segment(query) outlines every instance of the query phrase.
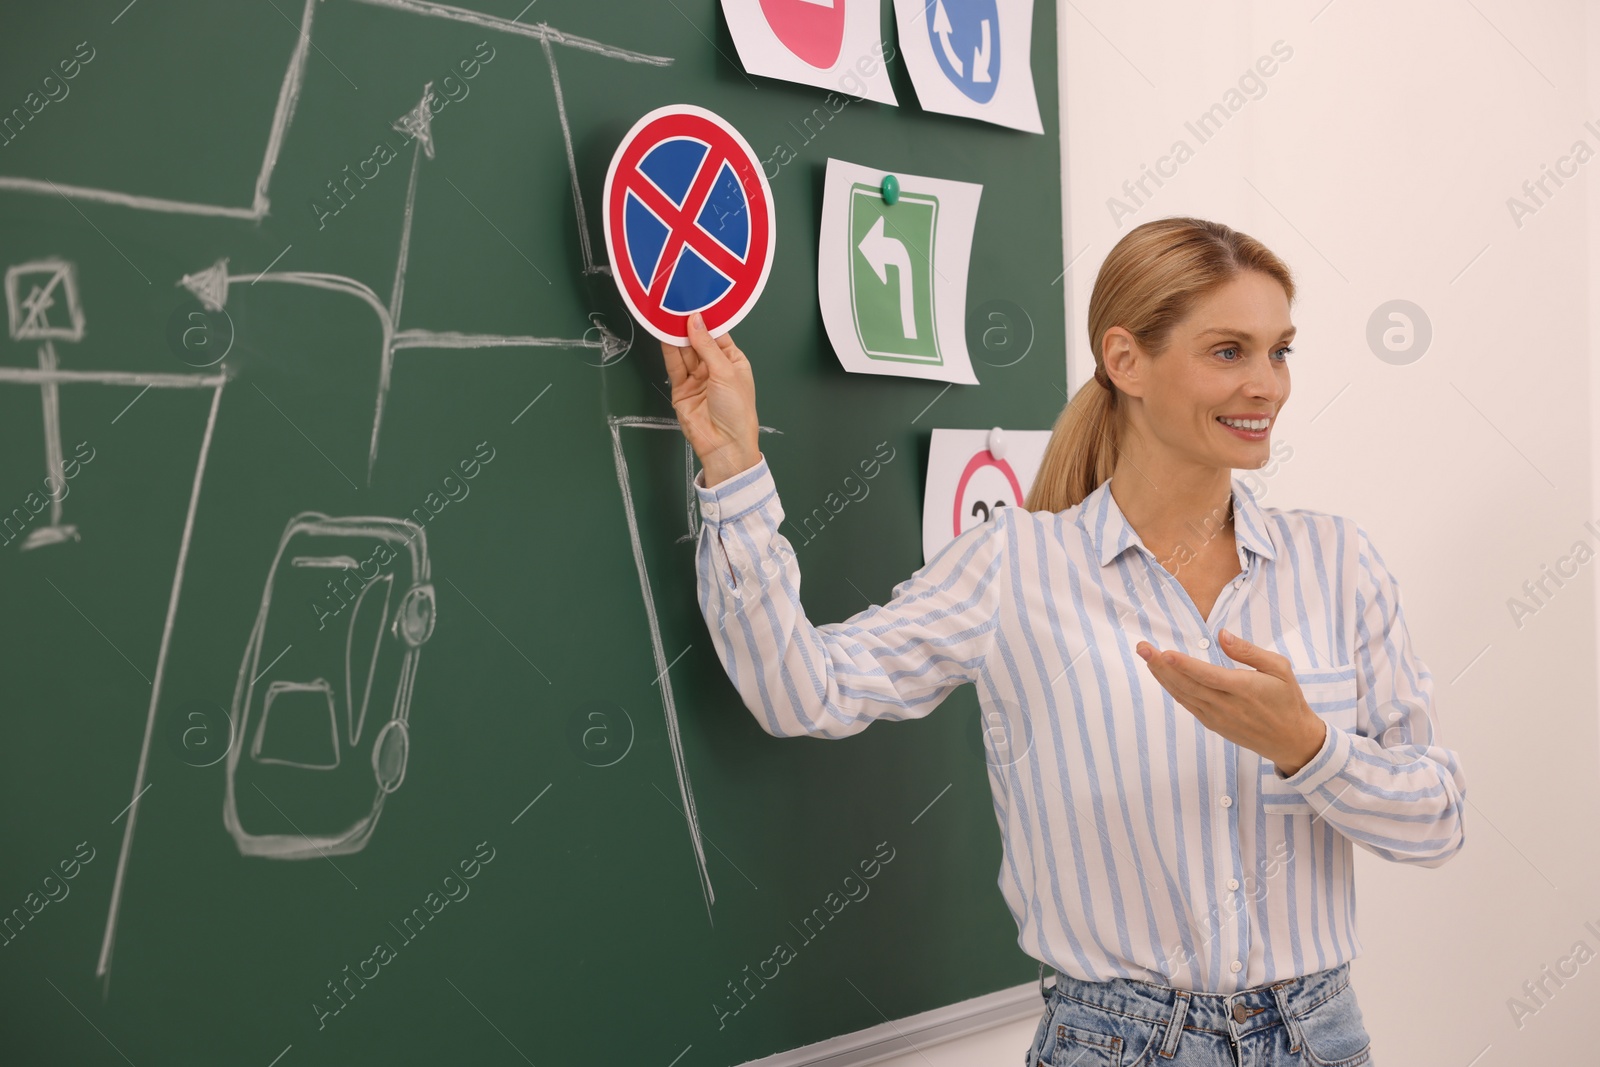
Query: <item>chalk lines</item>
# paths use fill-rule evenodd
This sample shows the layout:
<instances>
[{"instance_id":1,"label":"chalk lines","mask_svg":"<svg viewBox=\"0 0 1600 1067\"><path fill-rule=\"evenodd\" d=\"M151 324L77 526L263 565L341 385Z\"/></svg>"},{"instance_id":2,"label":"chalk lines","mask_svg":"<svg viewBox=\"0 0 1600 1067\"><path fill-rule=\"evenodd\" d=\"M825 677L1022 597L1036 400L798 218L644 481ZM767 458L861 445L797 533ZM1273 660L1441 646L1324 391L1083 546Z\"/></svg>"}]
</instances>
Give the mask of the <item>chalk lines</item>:
<instances>
[{"instance_id":1,"label":"chalk lines","mask_svg":"<svg viewBox=\"0 0 1600 1067\"><path fill-rule=\"evenodd\" d=\"M252 286L258 283L295 285L353 296L367 305L377 317L381 333L378 382L368 461L367 481L370 485L377 454L384 404L389 385L395 331L390 310L370 287L352 278L323 272L293 271L278 272L264 271L253 276L222 273L220 286L211 283L207 272L184 276L179 283L199 295L204 291L221 292L220 301L226 301L231 282L247 281ZM210 310L222 310L223 302L212 306L210 300L220 299L214 296L201 298ZM402 278L397 277L397 300Z\"/></svg>"},{"instance_id":2,"label":"chalk lines","mask_svg":"<svg viewBox=\"0 0 1600 1067\"><path fill-rule=\"evenodd\" d=\"M57 340L78 341L83 337L85 325L77 281L75 264L54 257L10 266L4 279L9 335L16 340ZM28 296L21 295L24 284L29 288ZM60 308L60 314L52 316L51 309Z\"/></svg>"},{"instance_id":3,"label":"chalk lines","mask_svg":"<svg viewBox=\"0 0 1600 1067\"><path fill-rule=\"evenodd\" d=\"M603 348L602 342L583 339L513 335L483 334L470 334L451 331L434 331L415 329L399 332L393 343L396 349L465 349L490 348Z\"/></svg>"},{"instance_id":4,"label":"chalk lines","mask_svg":"<svg viewBox=\"0 0 1600 1067\"><path fill-rule=\"evenodd\" d=\"M434 158L430 124L425 117L421 120L426 133L415 141L406 199L403 211L401 234L389 307L391 330L382 351L373 425L369 445L368 480L370 484L377 457L382 416L392 376L394 348L391 325L400 320L408 263L416 194L422 156L425 149L429 159ZM431 83L425 83L418 109L426 117Z\"/></svg>"},{"instance_id":5,"label":"chalk lines","mask_svg":"<svg viewBox=\"0 0 1600 1067\"><path fill-rule=\"evenodd\" d=\"M166 613L133 790L135 801L144 789L156 714L160 699L171 641L205 468L214 432L224 386L220 382L215 387L201 443ZM110 968L118 915L138 810L136 806L129 810L114 880L106 927L95 974L103 980L103 995L108 994Z\"/></svg>"},{"instance_id":6,"label":"chalk lines","mask_svg":"<svg viewBox=\"0 0 1600 1067\"><path fill-rule=\"evenodd\" d=\"M467 23L495 30L553 43L622 61L661 66L671 65L673 59L614 46L592 39L564 33L544 23L527 24L462 8L419 0L351 0L353 2Z\"/></svg>"},{"instance_id":7,"label":"chalk lines","mask_svg":"<svg viewBox=\"0 0 1600 1067\"><path fill-rule=\"evenodd\" d=\"M565 108L563 92L551 42L546 38L540 42L550 71L559 122L561 128L567 160L580 244L581 259L585 273L593 272L594 266L590 236L577 171L569 123Z\"/></svg>"},{"instance_id":8,"label":"chalk lines","mask_svg":"<svg viewBox=\"0 0 1600 1067\"><path fill-rule=\"evenodd\" d=\"M359 281L345 276L320 272L290 271L286 272L266 272L254 276L253 282L259 282L298 285L351 295L363 301L375 312L382 328L385 346L391 342L393 335L393 327L387 307L372 289ZM227 279L230 283L248 279L248 275L230 275Z\"/></svg>"},{"instance_id":9,"label":"chalk lines","mask_svg":"<svg viewBox=\"0 0 1600 1067\"><path fill-rule=\"evenodd\" d=\"M295 111L303 82L311 38L313 16L318 0L306 0L298 35L280 91L263 156L263 160L254 189L250 217L259 220L268 214L270 207L268 188L282 149L282 145Z\"/></svg>"},{"instance_id":10,"label":"chalk lines","mask_svg":"<svg viewBox=\"0 0 1600 1067\"><path fill-rule=\"evenodd\" d=\"M638 416L633 417L609 416L608 420L611 436L614 461L628 527L631 546L646 613L653 655L658 675L664 674L669 666L661 634L661 628L644 554L638 520L632 495L621 432L624 427L682 431L675 419ZM714 899L698 818L683 750L672 684L660 685L661 699L673 763L709 920Z\"/></svg>"},{"instance_id":11,"label":"chalk lines","mask_svg":"<svg viewBox=\"0 0 1600 1067\"><path fill-rule=\"evenodd\" d=\"M641 533L632 495L628 467L623 448L621 430L625 428L670 431L681 434L681 426L675 418L644 416L609 416L607 420L610 429L614 462L629 532L630 542L646 613L657 679L667 679L660 686L663 713L685 818L696 862L709 920L715 897L708 870L700 825L682 743L673 687L667 673L675 659L668 661L642 543ZM686 460L687 521L693 537L698 535L700 516L692 483L692 458L691 454ZM777 432L772 427L758 427L760 432ZM687 455L691 451L685 439L683 447Z\"/></svg>"},{"instance_id":12,"label":"chalk lines","mask_svg":"<svg viewBox=\"0 0 1600 1067\"><path fill-rule=\"evenodd\" d=\"M116 922L137 810L134 804L148 787L145 780L154 725L204 473L227 374L169 374L132 372L60 370L53 344L48 339L40 351L39 368L0 367L0 383L39 385L44 398L47 464L60 461L58 385L65 384L91 384L142 388L135 400L150 388L212 388L213 394L201 442L161 638L134 787L113 887L107 924L95 973L108 984ZM72 530L60 525L60 500L53 505L52 526L60 530ZM72 317L76 329L72 336L82 336L82 315L74 311ZM61 267L60 276L71 279L73 265L52 260ZM38 319L33 320L34 330L42 328ZM31 315L40 310L36 299Z\"/></svg>"},{"instance_id":13,"label":"chalk lines","mask_svg":"<svg viewBox=\"0 0 1600 1067\"><path fill-rule=\"evenodd\" d=\"M250 279L252 283L271 283L303 286L353 296L367 305L377 317L380 327L379 368L368 462L367 481L370 486L377 458L387 394L391 386L394 351L405 349L549 348L576 349L603 348L603 341L583 338L568 338L466 333L451 331L409 330L396 333L391 309L398 309L404 301L405 261L402 257L396 276L390 305L385 305L371 288L353 278L320 272L264 272L254 275L223 274L220 290L225 301L229 283ZM219 286L202 284L201 275L185 275L180 283L197 292L202 290L219 291ZM401 256L409 255L408 240L402 239ZM0 381L6 380L8 370L0 367ZM405 232L409 234L409 197Z\"/></svg>"},{"instance_id":14,"label":"chalk lines","mask_svg":"<svg viewBox=\"0 0 1600 1067\"><path fill-rule=\"evenodd\" d=\"M47 380L41 383L41 391L46 452L46 483L55 478L63 478L65 469L60 429L59 382ZM50 493L51 520L49 525L34 528L23 542L22 551L80 538L76 527L62 524L63 504L66 494L64 490L59 493ZM46 339L39 350L39 368L42 374L49 375L57 369L58 359L52 341Z\"/></svg>"},{"instance_id":15,"label":"chalk lines","mask_svg":"<svg viewBox=\"0 0 1600 1067\"><path fill-rule=\"evenodd\" d=\"M403 304L410 226L412 198L409 194L399 258L390 304L385 305L370 287L347 276L309 271L261 272L254 275L228 273L225 259L207 269L182 277L178 283L193 292L210 311L223 310L234 282L298 285L352 296L366 304L377 317L381 334L377 383L366 480L370 486L378 454L387 395L391 387L394 352L404 349L551 348L564 349L605 349L604 339L545 337L526 335L483 334L416 329L396 332L394 314ZM0 368L0 381L33 381L91 379L83 374ZM210 376L121 374L122 384L146 384L155 377L178 384L212 384L216 379ZM93 381L107 377L103 372L93 372ZM416 162L414 158L413 193Z\"/></svg>"},{"instance_id":16,"label":"chalk lines","mask_svg":"<svg viewBox=\"0 0 1600 1067\"><path fill-rule=\"evenodd\" d=\"M338 518L308 511L289 519L267 574L259 609L239 668L230 716L239 742L228 748L223 820L241 854L278 859L307 859L360 852L376 829L386 797L402 785L409 756L409 713L421 646L432 637L436 613L425 531L410 519L373 516ZM356 810L325 809L312 812L312 832L271 833L243 814L236 797L240 783L293 786L301 777L274 777L270 765L336 773L345 763L353 763L339 778L373 785L372 801ZM336 613L304 612L296 597L325 595L314 584L329 570L335 571L344 594L351 598L344 627L325 625ZM370 752L362 744L369 708L382 707L388 717L372 737ZM296 639L262 668L259 662L285 635ZM328 745L307 743L324 722ZM288 594L290 605L274 611L273 598ZM407 564L399 574L384 569L397 558ZM344 760L345 752L360 752L366 759ZM303 650L277 669L294 646ZM339 565L358 556L364 561L351 568ZM275 636L272 647L265 644L270 630Z\"/></svg>"},{"instance_id":17,"label":"chalk lines","mask_svg":"<svg viewBox=\"0 0 1600 1067\"><path fill-rule=\"evenodd\" d=\"M224 364L213 373L155 373L136 371L80 371L61 368L54 349L40 331L70 331L70 338L58 333L53 340L75 339L82 334L81 319L74 325L75 279L70 264L62 264L58 276L45 276L33 292L15 297L10 319L15 337L19 328L46 342L37 367L0 367L0 383L39 386L45 407L47 432L59 430L59 385L95 385L139 389L119 418L150 388L212 389L211 401L201 441L171 585L130 802L96 970L108 996L117 929L139 808L136 802L147 791L151 743L166 676L175 625L210 449L214 438L223 391L236 372ZM355 279L322 271L274 271L291 245L255 274L230 273L227 258L180 280L209 310L220 310L243 290L231 283L290 285L336 293L362 301L377 317L380 333L378 373L368 464L369 485L377 456L394 355L399 350L556 349L576 350L599 349L609 358L626 352L626 343L600 323L580 338L485 333L468 330L400 329L422 146L420 141L414 155L390 296L386 303L367 285ZM0 175L0 194L60 197L81 214L78 204L96 204L155 214L260 222L271 214L271 184L300 105L310 52L317 47L312 37L318 5L334 0L302 0L296 40L289 54L248 204L194 200L16 175ZM596 260L576 167L573 142L554 50L558 46L621 62L665 68L673 63L672 57L655 55L564 32L545 23L531 25L462 8L419 0L346 0L351 3L478 26L497 33L538 41L550 70L580 238L581 269L586 277L610 273L607 265ZM279 702L310 701L310 709L337 707L339 685L301 672L287 679L273 677L272 672L292 669L301 650L292 642L255 679ZM708 909L713 899L669 685L662 685L675 762ZM393 739L374 738L373 766L381 796L399 785L406 748L404 719L391 716L384 728ZM630 421L614 422L612 432L659 669L668 667L661 649L659 626L643 563L620 448L620 427ZM304 834L287 836L255 853L285 858L309 840ZM415 655L402 672L394 707L409 707ZM347 714L355 697L354 663L347 647L342 678ZM383 597L373 594L370 613L364 600L352 613L364 624L381 598L386 619L390 613L389 585L385 584ZM251 835L241 824L230 826L242 851L252 850ZM264 765L273 758L260 735L251 749ZM370 823L340 841L357 847L371 831ZM364 719L371 686L359 696L359 719ZM328 523L389 522L393 520L339 520L322 518ZM246 748L242 731L233 750L235 758ZM271 578L262 599L264 611L271 594ZM259 647L246 655L247 665L259 655ZM402 608L395 623L406 626ZM659 428L676 427L666 419ZM55 261L41 265L56 270ZM379 748L389 754L379 760Z\"/></svg>"},{"instance_id":18,"label":"chalk lines","mask_svg":"<svg viewBox=\"0 0 1600 1067\"><path fill-rule=\"evenodd\" d=\"M267 215L270 207L268 189L302 86L307 53L311 43L312 18L318 0L305 0L298 36L280 91L250 207L239 207L133 194L113 190L66 184L23 177L0 176L0 191L42 195L56 193L69 201L78 200L108 204L142 211L258 221Z\"/></svg>"},{"instance_id":19,"label":"chalk lines","mask_svg":"<svg viewBox=\"0 0 1600 1067\"><path fill-rule=\"evenodd\" d=\"M183 275L176 284L193 294L209 312L223 311L227 303L230 277L228 271L229 257L221 257L210 266L198 271ZM267 270L263 270L256 278L257 281Z\"/></svg>"},{"instance_id":20,"label":"chalk lines","mask_svg":"<svg viewBox=\"0 0 1600 1067\"><path fill-rule=\"evenodd\" d=\"M0 176L0 192L12 192L29 194L61 194L65 199L105 203L144 211L253 220L261 218L264 213L248 208L194 203L158 197L146 196L22 177Z\"/></svg>"},{"instance_id":21,"label":"chalk lines","mask_svg":"<svg viewBox=\"0 0 1600 1067\"><path fill-rule=\"evenodd\" d=\"M376 459L384 405L389 383L389 369L392 362L394 328L388 307L383 304L373 290L359 281L343 276L325 273L297 271L259 274L253 281L304 286L353 296L367 304L377 316L381 332L379 378L368 459L367 482L370 486ZM237 276L230 276L229 281L240 280Z\"/></svg>"},{"instance_id":22,"label":"chalk lines","mask_svg":"<svg viewBox=\"0 0 1600 1067\"><path fill-rule=\"evenodd\" d=\"M220 386L226 381L226 375L92 371L0 367L0 381L25 384L64 383L94 384L128 386L152 386L160 388L208 388Z\"/></svg>"},{"instance_id":23,"label":"chalk lines","mask_svg":"<svg viewBox=\"0 0 1600 1067\"><path fill-rule=\"evenodd\" d=\"M309 23L305 23L299 31L299 40L308 44L355 90L359 90L359 86L319 47L311 39L309 29ZM289 25L294 26L294 22L271 0L267 1L280 14Z\"/></svg>"},{"instance_id":24,"label":"chalk lines","mask_svg":"<svg viewBox=\"0 0 1600 1067\"><path fill-rule=\"evenodd\" d=\"M312 41L313 17L319 0L305 0L296 41L280 89L250 205L245 207L143 195L18 176L0 176L0 191L36 195L58 194L66 199L100 203L151 212L260 221L268 216L271 205L269 187L298 104ZM645 53L562 32L544 23L529 25L452 6L408 0L349 0L349 2L393 9L417 15L457 21L628 62L660 66L671 65L673 58Z\"/></svg>"},{"instance_id":25,"label":"chalk lines","mask_svg":"<svg viewBox=\"0 0 1600 1067\"><path fill-rule=\"evenodd\" d=\"M368 462L368 485L375 469L387 396L392 380L393 355L397 348L598 348L608 357L625 349L623 343L603 324L597 328L598 340L479 334L450 331L406 331L402 345L392 343L402 310L420 160L420 141L413 158L390 302L381 310L371 289L353 279L312 272L269 273L276 260L248 282L274 281L320 287L360 297L378 310L383 333ZM142 195L23 177L0 176L0 191L34 194L56 193L65 199L97 202L144 211L260 221L270 213L270 182L300 100L318 0L305 0L296 41L279 92L251 204L249 208ZM606 273L606 264L596 264L578 177L564 97L554 56L555 44L622 62L668 66L673 58L628 49L561 31L544 22L530 25L453 6L416 0L349 0L356 3L464 23L539 41L551 74L570 179L584 274ZM217 264L208 280L203 271L182 280L210 310L220 310L227 298L227 282L244 279L226 272L226 258Z\"/></svg>"},{"instance_id":26,"label":"chalk lines","mask_svg":"<svg viewBox=\"0 0 1600 1067\"><path fill-rule=\"evenodd\" d=\"M427 141L419 136L415 142L407 193L403 211L400 243L397 255L396 266L389 305L389 313L392 321L398 321L401 313L409 254L415 203L415 196L421 160L424 148L431 148L431 139ZM422 107L426 106L427 91L425 87Z\"/></svg>"}]
</instances>

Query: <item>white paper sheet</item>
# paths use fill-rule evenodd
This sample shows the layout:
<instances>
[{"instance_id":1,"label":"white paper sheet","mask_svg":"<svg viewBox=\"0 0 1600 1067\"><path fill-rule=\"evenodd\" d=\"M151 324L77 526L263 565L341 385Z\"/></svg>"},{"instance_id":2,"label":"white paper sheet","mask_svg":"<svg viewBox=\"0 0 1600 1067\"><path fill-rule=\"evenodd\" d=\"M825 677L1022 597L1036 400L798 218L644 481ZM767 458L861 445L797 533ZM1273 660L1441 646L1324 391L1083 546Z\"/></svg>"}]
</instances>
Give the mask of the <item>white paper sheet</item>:
<instances>
[{"instance_id":1,"label":"white paper sheet","mask_svg":"<svg viewBox=\"0 0 1600 1067\"><path fill-rule=\"evenodd\" d=\"M1031 68L1031 48L1033 0L894 0L900 49L922 107L928 111L963 116L1034 133L1043 133Z\"/></svg>"},{"instance_id":2,"label":"white paper sheet","mask_svg":"<svg viewBox=\"0 0 1600 1067\"><path fill-rule=\"evenodd\" d=\"M850 96L896 105L897 101L883 62L886 50L893 57L893 45L881 39L881 0L722 0L722 7L739 55L749 73L831 89Z\"/></svg>"},{"instance_id":3,"label":"white paper sheet","mask_svg":"<svg viewBox=\"0 0 1600 1067\"><path fill-rule=\"evenodd\" d=\"M847 371L977 384L965 339L965 305L970 254L982 185L880 170L829 158L826 172L818 262L818 297L827 334L842 365ZM893 172L900 185L898 202L890 206L881 194L883 178Z\"/></svg>"},{"instance_id":4,"label":"white paper sheet","mask_svg":"<svg viewBox=\"0 0 1600 1067\"><path fill-rule=\"evenodd\" d=\"M961 533L989 519L999 507L1021 507L1041 464L1050 435L1050 430L1001 430L1000 459L989 451L991 431L937 428L932 432L924 504L923 529L924 563L930 560L939 550Z\"/></svg>"}]
</instances>

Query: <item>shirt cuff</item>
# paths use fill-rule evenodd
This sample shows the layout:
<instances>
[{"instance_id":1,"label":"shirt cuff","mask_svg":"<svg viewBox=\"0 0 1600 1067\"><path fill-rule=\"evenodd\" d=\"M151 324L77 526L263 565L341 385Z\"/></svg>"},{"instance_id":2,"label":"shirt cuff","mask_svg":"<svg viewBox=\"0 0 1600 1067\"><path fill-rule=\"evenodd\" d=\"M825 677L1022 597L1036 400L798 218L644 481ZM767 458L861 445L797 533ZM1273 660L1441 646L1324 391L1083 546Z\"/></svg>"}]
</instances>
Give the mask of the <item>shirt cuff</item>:
<instances>
[{"instance_id":1,"label":"shirt cuff","mask_svg":"<svg viewBox=\"0 0 1600 1067\"><path fill-rule=\"evenodd\" d=\"M756 465L707 489L704 484L705 472L703 468L696 474L693 483L699 502L702 516L707 523L718 525L733 521L765 504L776 492L775 482L763 453Z\"/></svg>"},{"instance_id":2,"label":"shirt cuff","mask_svg":"<svg viewBox=\"0 0 1600 1067\"><path fill-rule=\"evenodd\" d=\"M1273 774L1281 782L1308 797L1319 788L1342 772L1353 757L1353 746L1348 732L1324 720L1327 733L1322 746L1309 762L1292 775L1284 776L1275 769Z\"/></svg>"}]
</instances>

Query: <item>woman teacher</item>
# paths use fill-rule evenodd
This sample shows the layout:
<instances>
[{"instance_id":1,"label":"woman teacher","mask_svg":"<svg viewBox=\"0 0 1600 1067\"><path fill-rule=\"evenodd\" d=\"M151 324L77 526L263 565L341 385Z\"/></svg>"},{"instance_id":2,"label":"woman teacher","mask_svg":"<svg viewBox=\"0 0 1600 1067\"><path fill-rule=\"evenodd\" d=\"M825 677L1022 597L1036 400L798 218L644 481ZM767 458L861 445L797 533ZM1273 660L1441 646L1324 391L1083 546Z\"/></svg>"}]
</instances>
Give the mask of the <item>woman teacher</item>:
<instances>
[{"instance_id":1,"label":"woman teacher","mask_svg":"<svg viewBox=\"0 0 1600 1067\"><path fill-rule=\"evenodd\" d=\"M1340 515L1263 506L1235 472L1265 465L1276 418L1289 398L1294 283L1283 261L1253 238L1211 221L1175 217L1143 224L1120 239L1099 270L1087 314L1095 371L1059 416L1024 507L1006 507L954 538L879 605L838 624L812 625L799 602L800 575L771 472L759 448L752 365L727 334L714 339L692 318L686 347L663 345L675 412L704 469L694 482L705 518L697 554L701 606L722 664L757 721L773 736L849 737L873 722L926 716L961 683L974 683L987 721L1004 720L1024 751L989 763L1004 851L998 885L1017 924L1019 946L1040 962L1045 1009L1026 1066L1370 1064L1370 1042L1348 973L1362 949L1355 914L1354 845L1394 862L1436 868L1462 848L1465 777L1456 753L1437 744L1432 676L1412 649L1396 582L1364 527Z\"/></svg>"}]
</instances>

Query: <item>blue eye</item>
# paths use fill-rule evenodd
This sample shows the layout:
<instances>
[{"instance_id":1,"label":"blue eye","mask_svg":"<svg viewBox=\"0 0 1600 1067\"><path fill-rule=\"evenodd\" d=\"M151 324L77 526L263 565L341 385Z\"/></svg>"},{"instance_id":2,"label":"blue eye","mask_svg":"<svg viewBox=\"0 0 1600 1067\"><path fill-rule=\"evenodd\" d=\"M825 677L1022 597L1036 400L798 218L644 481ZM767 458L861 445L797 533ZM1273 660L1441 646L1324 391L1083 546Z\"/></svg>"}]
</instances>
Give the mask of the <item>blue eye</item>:
<instances>
[{"instance_id":1,"label":"blue eye","mask_svg":"<svg viewBox=\"0 0 1600 1067\"><path fill-rule=\"evenodd\" d=\"M1238 346L1230 346L1217 350L1214 354L1220 357L1224 357L1224 362L1238 362L1240 358L1226 358L1226 353L1233 353L1238 357L1239 351ZM1285 357L1294 350L1290 345L1284 345L1275 351L1275 355L1280 354ZM1286 360L1279 359L1280 362L1285 362Z\"/></svg>"}]
</instances>

